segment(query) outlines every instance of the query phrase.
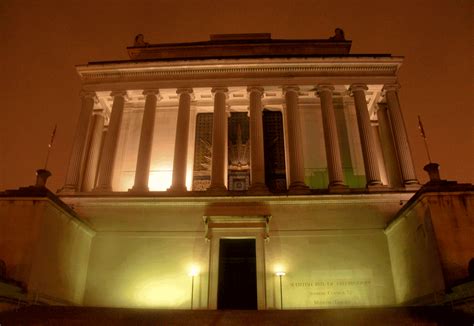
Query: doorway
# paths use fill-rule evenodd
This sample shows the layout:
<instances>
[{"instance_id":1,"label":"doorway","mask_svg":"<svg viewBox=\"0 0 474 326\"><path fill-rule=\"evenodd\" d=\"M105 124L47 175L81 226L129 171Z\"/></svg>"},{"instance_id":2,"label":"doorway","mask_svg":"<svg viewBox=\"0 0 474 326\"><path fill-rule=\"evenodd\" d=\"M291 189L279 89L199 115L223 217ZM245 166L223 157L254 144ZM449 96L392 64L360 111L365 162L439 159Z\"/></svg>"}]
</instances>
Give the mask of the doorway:
<instances>
[{"instance_id":1,"label":"doorway","mask_svg":"<svg viewBox=\"0 0 474 326\"><path fill-rule=\"evenodd\" d=\"M257 310L257 287L256 264L256 239L220 239L219 248L218 296L217 309L224 309L247 310Z\"/></svg>"}]
</instances>

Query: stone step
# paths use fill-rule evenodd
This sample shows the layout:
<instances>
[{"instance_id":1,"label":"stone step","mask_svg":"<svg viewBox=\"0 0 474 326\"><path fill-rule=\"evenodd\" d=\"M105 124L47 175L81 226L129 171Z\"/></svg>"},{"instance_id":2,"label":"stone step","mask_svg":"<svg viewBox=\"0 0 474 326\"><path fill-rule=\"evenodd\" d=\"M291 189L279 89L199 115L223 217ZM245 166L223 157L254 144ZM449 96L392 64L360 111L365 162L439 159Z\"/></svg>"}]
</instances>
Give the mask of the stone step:
<instances>
[{"instance_id":1,"label":"stone step","mask_svg":"<svg viewBox=\"0 0 474 326\"><path fill-rule=\"evenodd\" d=\"M227 310L222 311L214 310L167 310L116 308L86 307L56 306L28 306L17 310L0 313L0 325L99 325L103 326L108 325L322 325L418 325L473 325L474 317L458 312L454 312L450 308L441 306L417 307L367 308L296 310L237 311Z\"/></svg>"}]
</instances>

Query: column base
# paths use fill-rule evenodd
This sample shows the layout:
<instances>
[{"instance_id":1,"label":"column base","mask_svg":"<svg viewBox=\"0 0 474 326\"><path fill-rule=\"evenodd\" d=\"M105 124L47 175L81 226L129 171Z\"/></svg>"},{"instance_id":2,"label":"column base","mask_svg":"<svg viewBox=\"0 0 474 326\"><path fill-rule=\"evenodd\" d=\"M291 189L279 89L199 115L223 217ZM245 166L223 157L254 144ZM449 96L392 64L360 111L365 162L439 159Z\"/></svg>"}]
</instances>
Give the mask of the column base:
<instances>
[{"instance_id":1,"label":"column base","mask_svg":"<svg viewBox=\"0 0 474 326\"><path fill-rule=\"evenodd\" d=\"M139 193L149 192L149 190L148 186L133 186L132 188L128 189L128 192Z\"/></svg>"},{"instance_id":2,"label":"column base","mask_svg":"<svg viewBox=\"0 0 474 326\"><path fill-rule=\"evenodd\" d=\"M384 185L380 182L371 182L366 185L366 189L370 192L372 192L385 191L389 189L388 187Z\"/></svg>"},{"instance_id":3,"label":"column base","mask_svg":"<svg viewBox=\"0 0 474 326\"><path fill-rule=\"evenodd\" d=\"M298 181L290 184L288 191L288 194L293 195L308 194L312 193L311 192L308 186L303 182Z\"/></svg>"},{"instance_id":4,"label":"column base","mask_svg":"<svg viewBox=\"0 0 474 326\"><path fill-rule=\"evenodd\" d=\"M77 192L76 189L76 187L71 185L66 185L59 189L58 192L60 194L72 194Z\"/></svg>"},{"instance_id":5,"label":"column base","mask_svg":"<svg viewBox=\"0 0 474 326\"><path fill-rule=\"evenodd\" d=\"M405 181L403 185L403 187L407 190L411 190L416 191L420 189L421 187L421 186L418 182L418 180L412 180L408 181Z\"/></svg>"},{"instance_id":6,"label":"column base","mask_svg":"<svg viewBox=\"0 0 474 326\"><path fill-rule=\"evenodd\" d=\"M254 183L256 184L252 184L250 188L248 189L247 193L250 195L270 195L270 191L269 191L267 186L263 183Z\"/></svg>"},{"instance_id":7,"label":"column base","mask_svg":"<svg viewBox=\"0 0 474 326\"><path fill-rule=\"evenodd\" d=\"M330 193L346 193L350 192L350 190L348 186L340 183L335 183L337 184L330 184L328 187L329 194Z\"/></svg>"},{"instance_id":8,"label":"column base","mask_svg":"<svg viewBox=\"0 0 474 326\"><path fill-rule=\"evenodd\" d=\"M94 192L112 192L112 187L110 186L100 186L95 188L91 191Z\"/></svg>"},{"instance_id":9,"label":"column base","mask_svg":"<svg viewBox=\"0 0 474 326\"><path fill-rule=\"evenodd\" d=\"M215 194L217 195L222 194L226 194L227 192L227 187L226 189L225 185L212 185L205 191L208 193L213 195Z\"/></svg>"},{"instance_id":10,"label":"column base","mask_svg":"<svg viewBox=\"0 0 474 326\"><path fill-rule=\"evenodd\" d=\"M175 194L183 194L188 192L186 186L174 186L172 185L171 187L167 189L167 192Z\"/></svg>"}]
</instances>

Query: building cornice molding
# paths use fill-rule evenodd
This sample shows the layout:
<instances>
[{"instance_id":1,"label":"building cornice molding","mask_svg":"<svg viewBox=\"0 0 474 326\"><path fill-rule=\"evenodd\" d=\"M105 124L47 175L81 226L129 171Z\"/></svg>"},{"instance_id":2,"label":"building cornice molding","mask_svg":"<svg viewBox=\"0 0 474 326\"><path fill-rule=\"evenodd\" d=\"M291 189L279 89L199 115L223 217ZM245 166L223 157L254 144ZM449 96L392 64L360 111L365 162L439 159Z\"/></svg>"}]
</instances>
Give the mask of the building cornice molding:
<instances>
[{"instance_id":1,"label":"building cornice molding","mask_svg":"<svg viewBox=\"0 0 474 326\"><path fill-rule=\"evenodd\" d=\"M356 76L395 77L403 61L402 57L376 58L349 58L309 58L301 59L291 58L282 60L272 59L251 60L247 59L237 60L212 60L165 62L131 62L83 65L75 67L83 83L110 82L128 82L137 81L185 79L189 80L205 78L241 78L286 76L319 77L352 77Z\"/></svg>"}]
</instances>

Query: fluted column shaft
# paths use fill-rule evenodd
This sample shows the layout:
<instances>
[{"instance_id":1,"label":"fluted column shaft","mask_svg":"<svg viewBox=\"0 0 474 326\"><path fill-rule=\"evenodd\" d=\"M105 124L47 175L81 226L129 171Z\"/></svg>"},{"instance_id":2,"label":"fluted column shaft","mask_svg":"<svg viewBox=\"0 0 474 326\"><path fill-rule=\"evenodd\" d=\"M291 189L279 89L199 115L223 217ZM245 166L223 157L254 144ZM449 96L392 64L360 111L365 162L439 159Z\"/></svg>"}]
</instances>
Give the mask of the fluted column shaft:
<instances>
[{"instance_id":1,"label":"fluted column shaft","mask_svg":"<svg viewBox=\"0 0 474 326\"><path fill-rule=\"evenodd\" d=\"M103 147L100 162L98 186L94 189L97 191L112 191L112 186L113 172L118 140L122 119L125 101L126 91L111 92L111 95L114 97L111 115L109 124Z\"/></svg>"},{"instance_id":2,"label":"fluted column shaft","mask_svg":"<svg viewBox=\"0 0 474 326\"><path fill-rule=\"evenodd\" d=\"M262 116L262 98L264 90L260 87L249 87L247 90L249 93L250 131L250 137L251 153L250 157L251 165L251 186L250 190L257 191L266 191L265 178L264 155L263 123Z\"/></svg>"},{"instance_id":3,"label":"fluted column shaft","mask_svg":"<svg viewBox=\"0 0 474 326\"><path fill-rule=\"evenodd\" d=\"M99 157L102 138L104 127L105 117L104 119L104 114L102 111L93 114L90 144L85 164L84 176L83 177L82 191L90 191L94 189L98 166Z\"/></svg>"},{"instance_id":4,"label":"fluted column shaft","mask_svg":"<svg viewBox=\"0 0 474 326\"><path fill-rule=\"evenodd\" d=\"M398 155L403 182L406 185L418 183L416 176L409 145L404 122L400 107L397 93L398 85L385 85L384 88L386 100L390 114L393 130L393 134L395 141L395 145Z\"/></svg>"},{"instance_id":5,"label":"fluted column shaft","mask_svg":"<svg viewBox=\"0 0 474 326\"><path fill-rule=\"evenodd\" d=\"M350 89L353 95L355 104L358 125L362 148L367 186L381 186L380 173L379 171L376 153L376 146L367 106L365 94L365 90L367 90L367 85L355 84Z\"/></svg>"},{"instance_id":6,"label":"fluted column shaft","mask_svg":"<svg viewBox=\"0 0 474 326\"><path fill-rule=\"evenodd\" d=\"M158 90L145 90L142 94L146 96L145 103L144 114L143 114L139 145L136 167L134 185L131 191L149 191L148 184L150 168L153 139L155 122L156 106L159 94Z\"/></svg>"},{"instance_id":7,"label":"fluted column shaft","mask_svg":"<svg viewBox=\"0 0 474 326\"><path fill-rule=\"evenodd\" d=\"M179 102L177 122L174 154L172 184L170 190L177 191L186 191L186 173L187 165L188 143L189 131L190 111L191 101L193 90L190 88L183 88L176 90L179 97Z\"/></svg>"},{"instance_id":8,"label":"fluted column shaft","mask_svg":"<svg viewBox=\"0 0 474 326\"><path fill-rule=\"evenodd\" d=\"M344 178L339 143L332 95L334 88L332 85L318 85L317 89L317 93L320 97L321 103L322 118L325 142L326 155L329 179L329 188L344 186Z\"/></svg>"},{"instance_id":9,"label":"fluted column shaft","mask_svg":"<svg viewBox=\"0 0 474 326\"><path fill-rule=\"evenodd\" d=\"M387 173L390 187L397 187L401 186L400 171L395 147L394 145L392 132L388 115L386 103L379 103L378 106L377 114L379 125L379 129L381 140L382 148L382 152L385 160Z\"/></svg>"},{"instance_id":10,"label":"fluted column shaft","mask_svg":"<svg viewBox=\"0 0 474 326\"><path fill-rule=\"evenodd\" d=\"M68 192L68 191L72 192L80 190L79 180L81 171L82 160L86 143L87 135L92 113L96 98L95 92L81 92L81 109L78 123L74 139L73 147L68 168L65 185L62 190Z\"/></svg>"},{"instance_id":11,"label":"fluted column shaft","mask_svg":"<svg viewBox=\"0 0 474 326\"><path fill-rule=\"evenodd\" d=\"M304 167L302 143L300 122L298 106L298 95L299 87L288 86L283 88L285 98L286 110L286 125L288 137L289 172L289 191L294 192L307 191L308 189L304 182Z\"/></svg>"},{"instance_id":12,"label":"fluted column shaft","mask_svg":"<svg viewBox=\"0 0 474 326\"><path fill-rule=\"evenodd\" d=\"M227 137L227 119L226 108L227 88L221 87L211 89L214 96L213 130L212 137L212 158L211 181L210 190L221 191L226 190L225 182L226 160L226 152L225 154Z\"/></svg>"}]
</instances>

